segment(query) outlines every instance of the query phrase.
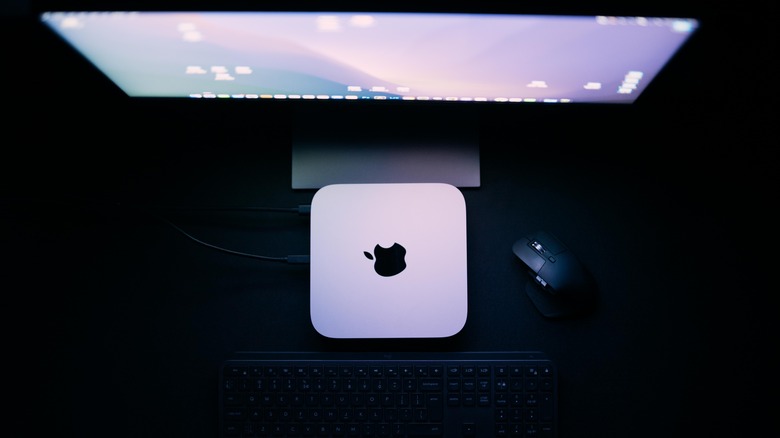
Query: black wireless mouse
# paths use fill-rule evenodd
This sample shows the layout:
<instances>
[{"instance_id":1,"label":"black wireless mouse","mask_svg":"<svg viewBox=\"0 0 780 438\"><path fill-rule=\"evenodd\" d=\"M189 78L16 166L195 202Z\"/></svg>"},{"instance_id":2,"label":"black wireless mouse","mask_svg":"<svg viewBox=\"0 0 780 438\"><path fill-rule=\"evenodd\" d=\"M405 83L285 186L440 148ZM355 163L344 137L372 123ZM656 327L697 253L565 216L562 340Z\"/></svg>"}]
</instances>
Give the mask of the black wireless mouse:
<instances>
[{"instance_id":1,"label":"black wireless mouse","mask_svg":"<svg viewBox=\"0 0 780 438\"><path fill-rule=\"evenodd\" d=\"M515 242L512 249L527 270L533 280L526 285L526 292L539 311L547 318L560 318L581 315L592 311L596 303L596 282L590 273L568 247L550 232L540 231L528 235Z\"/></svg>"}]
</instances>

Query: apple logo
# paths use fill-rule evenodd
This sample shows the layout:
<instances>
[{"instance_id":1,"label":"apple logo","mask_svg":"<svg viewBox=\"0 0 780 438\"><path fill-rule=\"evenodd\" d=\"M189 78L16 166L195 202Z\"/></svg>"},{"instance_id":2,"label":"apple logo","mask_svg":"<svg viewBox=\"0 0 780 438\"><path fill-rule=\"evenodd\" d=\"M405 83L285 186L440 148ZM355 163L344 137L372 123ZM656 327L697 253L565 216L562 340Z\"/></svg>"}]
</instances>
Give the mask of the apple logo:
<instances>
[{"instance_id":1,"label":"apple logo","mask_svg":"<svg viewBox=\"0 0 780 438\"><path fill-rule=\"evenodd\" d=\"M390 277L399 274L406 268L406 260L405 262L406 249L398 243L394 243L391 247L385 248L377 244L374 248L374 252L373 256L369 251L364 251L364 255L370 260L375 260L374 265L374 269L379 276Z\"/></svg>"}]
</instances>

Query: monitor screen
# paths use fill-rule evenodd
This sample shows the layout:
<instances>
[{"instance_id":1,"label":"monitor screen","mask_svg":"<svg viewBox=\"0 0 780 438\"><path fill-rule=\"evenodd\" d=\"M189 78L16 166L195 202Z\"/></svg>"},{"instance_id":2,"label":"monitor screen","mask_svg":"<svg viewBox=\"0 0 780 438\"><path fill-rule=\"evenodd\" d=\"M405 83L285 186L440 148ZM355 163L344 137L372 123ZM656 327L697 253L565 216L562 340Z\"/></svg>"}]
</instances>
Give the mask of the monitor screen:
<instances>
[{"instance_id":1,"label":"monitor screen","mask_svg":"<svg viewBox=\"0 0 780 438\"><path fill-rule=\"evenodd\" d=\"M218 12L53 12L43 12L40 19L130 97L217 99L465 102L480 102L496 104L553 103L631 104L635 101L697 29L700 23L694 18L409 12L295 12L272 11Z\"/></svg>"}]
</instances>

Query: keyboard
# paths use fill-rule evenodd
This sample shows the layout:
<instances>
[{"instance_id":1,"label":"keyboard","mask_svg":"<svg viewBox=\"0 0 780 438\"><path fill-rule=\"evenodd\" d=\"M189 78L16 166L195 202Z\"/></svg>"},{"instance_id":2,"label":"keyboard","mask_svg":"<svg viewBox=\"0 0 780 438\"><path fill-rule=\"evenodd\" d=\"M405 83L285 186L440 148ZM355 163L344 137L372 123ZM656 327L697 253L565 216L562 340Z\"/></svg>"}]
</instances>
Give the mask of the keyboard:
<instances>
[{"instance_id":1,"label":"keyboard","mask_svg":"<svg viewBox=\"0 0 780 438\"><path fill-rule=\"evenodd\" d=\"M294 352L258 353L241 353L224 363L220 370L219 397L220 437L477 437L557 437L557 374L553 363L542 352L412 352L390 353L346 352Z\"/></svg>"}]
</instances>

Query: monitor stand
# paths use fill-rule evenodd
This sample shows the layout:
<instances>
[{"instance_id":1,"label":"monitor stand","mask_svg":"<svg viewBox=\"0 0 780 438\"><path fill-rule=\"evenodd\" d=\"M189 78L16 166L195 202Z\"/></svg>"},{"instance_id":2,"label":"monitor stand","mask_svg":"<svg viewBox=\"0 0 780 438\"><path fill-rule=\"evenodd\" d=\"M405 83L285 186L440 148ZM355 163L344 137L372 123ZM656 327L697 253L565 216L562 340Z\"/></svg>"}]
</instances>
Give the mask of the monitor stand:
<instances>
[{"instance_id":1,"label":"monitor stand","mask_svg":"<svg viewBox=\"0 0 780 438\"><path fill-rule=\"evenodd\" d=\"M463 188L480 186L480 164L478 134L479 126L477 112L453 107L445 103L407 107L389 102L365 105L361 102L341 102L345 105L320 105L316 101L308 108L299 108L295 114L292 138L292 189L317 189L329 184L344 183L401 183L442 182Z\"/></svg>"}]
</instances>

